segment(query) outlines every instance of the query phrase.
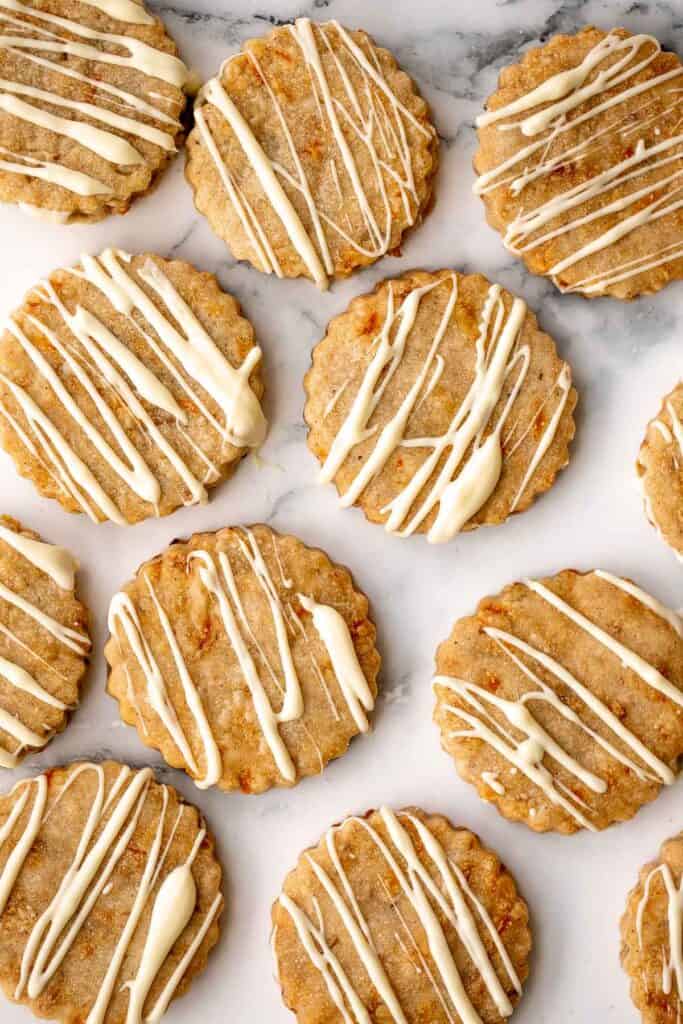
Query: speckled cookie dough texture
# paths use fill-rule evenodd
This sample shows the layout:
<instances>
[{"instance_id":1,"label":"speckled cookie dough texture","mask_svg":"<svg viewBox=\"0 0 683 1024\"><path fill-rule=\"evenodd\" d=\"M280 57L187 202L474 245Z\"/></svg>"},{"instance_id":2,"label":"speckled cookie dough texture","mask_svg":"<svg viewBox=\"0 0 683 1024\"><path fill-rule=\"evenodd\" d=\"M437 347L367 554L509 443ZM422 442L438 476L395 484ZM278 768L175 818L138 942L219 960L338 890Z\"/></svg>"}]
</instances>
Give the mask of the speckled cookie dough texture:
<instances>
[{"instance_id":1,"label":"speckled cookie dough texture","mask_svg":"<svg viewBox=\"0 0 683 1024\"><path fill-rule=\"evenodd\" d=\"M0 929L0 985L8 998L27 1006L35 1016L70 1024L138 1024L159 1022L171 1000L186 991L195 975L202 971L219 932L221 869L214 852L214 840L197 810L170 787L157 783L150 768L138 770L111 761L100 764L75 763L17 783L10 793L0 797Z\"/></svg>"},{"instance_id":2,"label":"speckled cookie dough texture","mask_svg":"<svg viewBox=\"0 0 683 1024\"><path fill-rule=\"evenodd\" d=\"M657 292L670 281L683 277L683 202L680 197L683 144L680 128L680 96L683 68L677 54L663 53L657 39L618 28L608 33L588 26L574 36L555 36L544 46L527 51L520 63L502 70L497 89L477 120L479 147L473 163L479 176L473 190L483 198L489 223L502 234L506 249L522 259L531 272L548 276L561 291L623 299Z\"/></svg>"},{"instance_id":3,"label":"speckled cookie dough texture","mask_svg":"<svg viewBox=\"0 0 683 1024\"><path fill-rule=\"evenodd\" d=\"M0 768L15 768L24 754L42 749L54 735L65 728L70 712L78 702L80 686L91 644L88 632L88 613L75 594L77 560L65 549L42 541L37 534L24 528L14 519L0 514ZM0 830L0 859L3 851L2 834Z\"/></svg>"},{"instance_id":4,"label":"speckled cookie dough texture","mask_svg":"<svg viewBox=\"0 0 683 1024\"><path fill-rule=\"evenodd\" d=\"M553 340L542 331L524 301L482 277L444 270L432 273L415 271L379 284L374 292L354 299L346 312L330 321L325 338L316 346L305 382L309 447L322 465L318 480L336 484L342 506L359 505L369 520L400 536L424 532L431 543L447 542L462 530L501 523L511 514L525 510L539 493L545 492L568 461L576 396L569 366L558 357Z\"/></svg>"},{"instance_id":5,"label":"speckled cookie dough texture","mask_svg":"<svg viewBox=\"0 0 683 1024\"><path fill-rule=\"evenodd\" d=\"M11 455L20 473L33 481L41 495L56 498L69 512L83 512L96 522L108 520L125 525L208 500L208 488L227 477L250 448L258 447L266 435L266 422L259 402L263 391L260 363L261 354L252 329L233 298L221 291L215 278L183 262L107 249L98 257L84 255L75 267L56 271L27 294L23 304L6 322L0 341L0 443Z\"/></svg>"},{"instance_id":6,"label":"speckled cookie dough texture","mask_svg":"<svg viewBox=\"0 0 683 1024\"><path fill-rule=\"evenodd\" d=\"M437 137L425 103L391 54L360 31L348 30L335 21L316 23L301 17L292 24L275 28L267 37L246 41L242 51L228 60L200 92L195 105L195 126L188 139L186 173L198 209L239 260L246 260L261 271L283 277L307 276L324 290L332 278L342 277L398 249L405 232L420 221L429 203L437 164Z\"/></svg>"},{"instance_id":7,"label":"speckled cookie dough texture","mask_svg":"<svg viewBox=\"0 0 683 1024\"><path fill-rule=\"evenodd\" d=\"M630 979L631 998L642 1015L643 1024L671 1024L681 1019L683 1012L683 958L681 942L681 933L683 926L681 895L683 884L683 834L679 833L662 844L658 859L644 866L640 873L638 883L629 894L625 911L621 923L621 962Z\"/></svg>"},{"instance_id":8,"label":"speckled cookie dough texture","mask_svg":"<svg viewBox=\"0 0 683 1024\"><path fill-rule=\"evenodd\" d=\"M472 832L452 825L446 818L411 808L395 812L385 806L362 817L352 817L327 832L316 847L304 852L285 880L283 890L272 911L273 930L272 943L284 1002L295 1014L300 1024L346 1024L350 1022L391 1021L397 1024L501 1024L512 1015L526 981L531 943L527 906L517 892L515 883L494 852L484 847Z\"/></svg>"},{"instance_id":9,"label":"speckled cookie dough texture","mask_svg":"<svg viewBox=\"0 0 683 1024\"><path fill-rule=\"evenodd\" d=\"M453 757L459 774L511 821L522 821L535 830L571 833L583 828L595 831L632 817L641 806L655 798L663 785L673 785L683 748L683 623L680 617L632 582L599 570L582 574L569 569L549 578L508 585L498 596L483 598L473 616L459 620L436 654L435 717L445 751Z\"/></svg>"},{"instance_id":10,"label":"speckled cookie dough texture","mask_svg":"<svg viewBox=\"0 0 683 1024\"><path fill-rule=\"evenodd\" d=\"M638 456L636 468L643 495L646 515L664 541L673 549L679 561L683 561L683 383L679 382L676 386L663 400L658 414L648 425Z\"/></svg>"},{"instance_id":11,"label":"speckled cookie dough texture","mask_svg":"<svg viewBox=\"0 0 683 1024\"><path fill-rule=\"evenodd\" d=\"M18 204L24 211L56 223L98 220L110 213L126 213L133 199L148 191L176 151L183 134L180 118L186 103L184 88L188 73L160 20L136 0L2 0L0 7L0 201Z\"/></svg>"},{"instance_id":12,"label":"speckled cookie dough texture","mask_svg":"<svg viewBox=\"0 0 683 1024\"><path fill-rule=\"evenodd\" d=\"M140 568L135 578L112 599L109 612L110 638L104 650L110 666L108 692L118 700L123 721L136 727L144 743L159 749L169 764L187 771L201 789L214 785L256 794L274 786L292 786L304 777L319 774L330 760L344 753L353 737L369 730L380 660L366 597L356 589L347 570L331 562L326 554L260 524L195 535L185 542L178 542Z\"/></svg>"}]
</instances>

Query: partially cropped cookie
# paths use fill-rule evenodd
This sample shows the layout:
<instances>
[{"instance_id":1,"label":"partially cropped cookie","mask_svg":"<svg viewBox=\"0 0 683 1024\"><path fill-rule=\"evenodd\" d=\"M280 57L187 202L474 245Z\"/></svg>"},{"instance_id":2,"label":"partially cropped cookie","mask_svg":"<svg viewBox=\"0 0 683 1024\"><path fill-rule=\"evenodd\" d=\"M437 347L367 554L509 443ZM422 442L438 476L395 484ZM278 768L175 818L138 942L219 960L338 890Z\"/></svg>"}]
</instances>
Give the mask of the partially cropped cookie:
<instances>
[{"instance_id":1,"label":"partially cropped cookie","mask_svg":"<svg viewBox=\"0 0 683 1024\"><path fill-rule=\"evenodd\" d=\"M259 349L250 323L241 315L237 301L220 290L216 278L183 262L107 249L99 257L83 256L75 267L58 270L28 293L22 306L7 320L0 341L0 444L10 453L20 473L32 480L42 495L56 498L67 511L86 513L94 522L109 520L124 525L208 500L208 488L227 477L247 451L263 442L267 425L259 402L263 391Z\"/></svg>"},{"instance_id":2,"label":"partially cropped cookie","mask_svg":"<svg viewBox=\"0 0 683 1024\"><path fill-rule=\"evenodd\" d=\"M494 852L482 846L477 837L466 829L453 827L447 819L412 807L396 813L385 807L331 828L314 848L304 852L284 882L283 891L272 910L273 930L272 942L283 999L301 1024L345 1024L349 1021L399 1021L403 1024L454 1024L501 1024L513 1013L527 976L531 941L526 904L518 894L515 883Z\"/></svg>"},{"instance_id":3,"label":"partially cropped cookie","mask_svg":"<svg viewBox=\"0 0 683 1024\"><path fill-rule=\"evenodd\" d=\"M205 83L195 103L195 126L188 139L186 175L199 210L237 258L278 277L309 277L321 288L397 249L405 232L420 221L430 200L437 163L437 137L426 105L409 76L398 67L393 56L361 31L346 29L337 22L314 23L299 17L294 23L277 27L267 36L246 42L241 52L225 61L216 77Z\"/></svg>"},{"instance_id":4,"label":"partially cropped cookie","mask_svg":"<svg viewBox=\"0 0 683 1024\"><path fill-rule=\"evenodd\" d=\"M644 866L640 873L638 884L629 894L626 909L621 922L621 956L622 964L631 981L630 991L632 1000L642 1015L643 1024L672 1024L680 1019L683 1012L683 953L681 945L681 889L683 885L683 834L678 834L662 844L658 859Z\"/></svg>"},{"instance_id":5,"label":"partially cropped cookie","mask_svg":"<svg viewBox=\"0 0 683 1024\"><path fill-rule=\"evenodd\" d=\"M482 277L445 270L434 273L415 271L380 284L374 292L354 299L346 312L331 321L325 337L314 349L312 366L305 379L308 444L321 463L320 482L335 482L343 506L359 505L368 519L403 537L419 531L432 543L447 541L460 531L503 522L510 514L526 509L537 495L549 489L558 471L568 463L568 446L574 434L573 410L576 402L570 370L523 301Z\"/></svg>"},{"instance_id":6,"label":"partially cropped cookie","mask_svg":"<svg viewBox=\"0 0 683 1024\"><path fill-rule=\"evenodd\" d=\"M680 206L680 129L679 90L683 69L678 55L663 52L657 39L618 28L608 33L589 25L574 36L555 36L545 45L527 52L520 63L502 70L496 92L487 100L486 111L477 118L479 145L473 164L479 176L473 190L483 198L489 223L501 233L507 250L523 259L530 272L549 276L561 291L626 299L659 291L667 282L683 277L683 223Z\"/></svg>"},{"instance_id":7,"label":"partially cropped cookie","mask_svg":"<svg viewBox=\"0 0 683 1024\"><path fill-rule=\"evenodd\" d=\"M88 633L88 613L75 594L77 561L66 549L42 541L37 534L24 528L14 519L0 514L0 768L15 768L24 754L42 749L54 735L65 728L69 713L77 703L91 643Z\"/></svg>"},{"instance_id":8,"label":"partially cropped cookie","mask_svg":"<svg viewBox=\"0 0 683 1024\"><path fill-rule=\"evenodd\" d=\"M583 574L568 569L551 578L509 585L499 595L482 599L474 616L459 620L436 654L435 720L440 729L443 748L453 757L459 774L510 820L523 821L535 830L568 833L584 828L595 831L632 817L641 806L655 798L662 786L674 783L683 747L683 620L633 583L599 570Z\"/></svg>"},{"instance_id":9,"label":"partially cropped cookie","mask_svg":"<svg viewBox=\"0 0 683 1024\"><path fill-rule=\"evenodd\" d=\"M133 199L148 191L176 151L182 137L181 115L187 102L183 88L189 75L161 21L136 0L2 0L0 50L0 201L14 203L38 217L59 223L97 220L110 213L126 213Z\"/></svg>"},{"instance_id":10,"label":"partially cropped cookie","mask_svg":"<svg viewBox=\"0 0 683 1024\"><path fill-rule=\"evenodd\" d=\"M343 754L354 735L368 731L377 689L376 680L380 662L366 597L356 589L347 570L331 562L323 552L261 525L193 535L187 542L178 542L140 568L136 577L113 598L109 612L110 637L104 651L110 666L108 690L119 702L122 719L137 728L143 742L160 750L168 763L189 773L201 789L212 785L256 794L274 786L294 785L300 778L321 773L328 761Z\"/></svg>"},{"instance_id":11,"label":"partially cropped cookie","mask_svg":"<svg viewBox=\"0 0 683 1024\"><path fill-rule=\"evenodd\" d=\"M683 560L683 382L679 382L673 390L663 400L658 415L649 423L638 456L636 467L644 499L647 517L667 544L674 550L679 560Z\"/></svg>"},{"instance_id":12,"label":"partially cropped cookie","mask_svg":"<svg viewBox=\"0 0 683 1024\"><path fill-rule=\"evenodd\" d=\"M215 855L214 840L197 809L184 801L174 788L157 783L150 768L136 770L111 761L100 764L76 763L19 782L9 794L0 797L0 827L3 843L3 862L0 868L0 985L8 998L27 1006L35 1016L69 1024L87 1020L91 1024L128 1024L159 1021L171 1000L186 991L195 975L202 971L219 934L218 919L222 908L221 869Z\"/></svg>"}]
</instances>

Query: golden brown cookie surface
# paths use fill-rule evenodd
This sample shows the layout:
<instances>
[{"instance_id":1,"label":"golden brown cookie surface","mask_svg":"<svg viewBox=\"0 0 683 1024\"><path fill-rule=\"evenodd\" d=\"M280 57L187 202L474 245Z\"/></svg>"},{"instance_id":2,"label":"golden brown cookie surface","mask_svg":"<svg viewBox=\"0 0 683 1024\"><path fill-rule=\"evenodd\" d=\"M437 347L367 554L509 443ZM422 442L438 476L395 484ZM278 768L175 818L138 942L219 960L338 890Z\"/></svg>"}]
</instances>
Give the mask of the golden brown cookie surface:
<instances>
[{"instance_id":1,"label":"golden brown cookie surface","mask_svg":"<svg viewBox=\"0 0 683 1024\"><path fill-rule=\"evenodd\" d=\"M347 30L335 21L316 23L301 17L292 24L275 28L267 37L247 41L241 53L228 59L201 91L195 106L195 127L188 137L186 174L198 208L238 259L245 259L261 270L282 277L308 276L324 289L331 278L344 276L397 248L405 231L420 220L430 198L437 160L437 139L424 101L389 52L375 45L364 32Z\"/></svg>"},{"instance_id":2,"label":"golden brown cookie surface","mask_svg":"<svg viewBox=\"0 0 683 1024\"><path fill-rule=\"evenodd\" d=\"M621 962L631 981L631 997L642 1016L643 1024L672 1024L680 1018L682 1010L683 978L683 959L681 955L681 904L680 895L683 882L683 835L678 834L662 844L658 859L644 866L640 873L638 884L629 894L626 909L621 922Z\"/></svg>"},{"instance_id":3,"label":"golden brown cookie surface","mask_svg":"<svg viewBox=\"0 0 683 1024\"><path fill-rule=\"evenodd\" d=\"M91 644L88 632L88 613L75 594L76 559L65 549L43 542L35 532L24 529L16 520L0 515L0 767L15 768L23 754L43 748L54 735L65 728L70 710L78 703L80 686Z\"/></svg>"},{"instance_id":4,"label":"golden brown cookie surface","mask_svg":"<svg viewBox=\"0 0 683 1024\"><path fill-rule=\"evenodd\" d=\"M135 197L147 191L175 152L182 137L180 118L186 103L183 87L188 74L161 22L136 0L2 0L0 7L0 201L16 203L33 215L60 223L76 220L97 220L111 212L125 213Z\"/></svg>"},{"instance_id":5,"label":"golden brown cookie surface","mask_svg":"<svg viewBox=\"0 0 683 1024\"><path fill-rule=\"evenodd\" d=\"M222 908L221 869L214 852L214 841L195 807L185 803L173 788L156 783L151 769L134 770L112 761L101 764L75 763L20 782L0 800L0 827L4 831L0 862L0 984L8 997L28 1006L35 1015L71 1024L88 1019L91 1024L124 1024L140 1020L159 1021L171 999L183 993L205 965L208 953L218 939L218 918Z\"/></svg>"},{"instance_id":6,"label":"golden brown cookie surface","mask_svg":"<svg viewBox=\"0 0 683 1024\"><path fill-rule=\"evenodd\" d=\"M466 829L453 827L447 819L412 808L397 812L384 808L361 817L352 817L327 832L316 847L303 853L295 869L286 877L281 895L273 907L273 947L284 1001L302 1024L340 1024L348 1020L400 1020L410 1024L448 1024L455 1019L500 1024L512 1014L526 980L531 942L527 907L498 857Z\"/></svg>"},{"instance_id":7,"label":"golden brown cookie surface","mask_svg":"<svg viewBox=\"0 0 683 1024\"><path fill-rule=\"evenodd\" d=\"M21 474L30 478L44 496L55 497L69 511L84 512L95 521L108 519L123 525L207 500L207 488L227 476L250 447L261 444L267 427L261 408L260 349L255 344L253 329L232 297L221 291L213 275L202 273L187 263L108 249L98 257L84 256L76 267L57 271L26 295L23 305L8 319L0 343L0 442L13 458Z\"/></svg>"},{"instance_id":8,"label":"golden brown cookie surface","mask_svg":"<svg viewBox=\"0 0 683 1024\"><path fill-rule=\"evenodd\" d=\"M359 504L367 518L402 536L425 531L430 542L449 541L459 530L503 522L511 513L528 508L536 495L548 489L568 458L568 447L574 433L573 409L576 401L569 366L558 357L552 339L542 331L524 302L482 277L445 270L434 273L416 271L380 284L374 293L356 298L347 311L331 321L325 337L314 350L312 367L305 378L308 445L322 464L321 481L334 481L344 506Z\"/></svg>"},{"instance_id":9,"label":"golden brown cookie surface","mask_svg":"<svg viewBox=\"0 0 683 1024\"><path fill-rule=\"evenodd\" d=\"M435 720L440 729L443 748L454 758L458 772L509 819L526 822L533 830L570 833L582 828L597 830L631 817L665 785L673 784L683 749L683 623L680 617L634 584L599 570L583 574L568 570L550 578L511 584L498 595L482 599L474 616L459 620L437 653Z\"/></svg>"},{"instance_id":10,"label":"golden brown cookie surface","mask_svg":"<svg viewBox=\"0 0 683 1024\"><path fill-rule=\"evenodd\" d=\"M681 63L676 54L662 52L654 37L587 27L574 36L556 36L543 46L526 53L520 64L503 69L498 88L477 120L479 147L474 162L478 177L474 190L483 198L489 223L502 234L506 248L523 259L530 271L550 277L561 291L626 299L656 291L683 274L683 220L679 192L683 148L679 131Z\"/></svg>"},{"instance_id":11,"label":"golden brown cookie surface","mask_svg":"<svg viewBox=\"0 0 683 1024\"><path fill-rule=\"evenodd\" d=\"M185 769L202 789L211 785L253 793L278 785L292 785L304 777L320 773L328 761L344 753L352 737L369 729L369 714L374 705L380 659L375 647L375 628L368 616L368 599L355 589L348 571L332 563L325 554L261 525L193 535L187 542L178 542L144 566L112 601L109 614L110 637L104 652L111 668L107 689L119 702L123 721L136 726L143 742L159 749L170 765Z\"/></svg>"},{"instance_id":12,"label":"golden brown cookie surface","mask_svg":"<svg viewBox=\"0 0 683 1024\"><path fill-rule=\"evenodd\" d=\"M645 437L640 449L636 467L644 497L646 514L661 536L673 549L679 559L683 558L683 384L679 382L673 390L663 400L659 413L648 425Z\"/></svg>"}]
</instances>

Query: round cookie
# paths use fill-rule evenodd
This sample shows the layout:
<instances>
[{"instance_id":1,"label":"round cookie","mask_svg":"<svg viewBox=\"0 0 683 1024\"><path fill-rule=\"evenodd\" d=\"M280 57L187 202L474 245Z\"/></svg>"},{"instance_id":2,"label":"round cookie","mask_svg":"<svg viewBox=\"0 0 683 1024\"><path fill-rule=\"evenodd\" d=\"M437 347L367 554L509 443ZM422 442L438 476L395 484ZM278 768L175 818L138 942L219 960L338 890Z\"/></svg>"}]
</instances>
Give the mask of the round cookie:
<instances>
[{"instance_id":1,"label":"round cookie","mask_svg":"<svg viewBox=\"0 0 683 1024\"><path fill-rule=\"evenodd\" d=\"M0 768L15 768L23 755L43 748L54 735L65 728L69 713L78 702L80 686L91 645L88 633L88 612L75 596L75 578L78 562L67 550L41 541L38 534L25 529L14 519L0 514Z\"/></svg>"},{"instance_id":2,"label":"round cookie","mask_svg":"<svg viewBox=\"0 0 683 1024\"><path fill-rule=\"evenodd\" d=\"M529 271L550 277L561 292L577 292L586 296L609 295L622 300L656 292L670 281L683 276L683 214L679 194L681 153L678 92L683 71L678 55L663 52L656 38L616 29L608 33L589 25L574 36L555 36L545 45L527 52L520 63L502 70L497 90L488 100L485 112L477 118L479 145L473 164L479 176L473 190L483 198L489 224L501 233L507 249L524 260Z\"/></svg>"},{"instance_id":3,"label":"round cookie","mask_svg":"<svg viewBox=\"0 0 683 1024\"><path fill-rule=\"evenodd\" d=\"M420 221L430 201L439 145L425 101L388 51L375 45L364 32L346 29L337 22L314 23L299 17L294 23L277 27L267 36L245 42L242 52L226 60L216 77L204 84L195 104L195 126L188 137L186 174L198 208L238 260L246 260L259 270L282 277L308 277L326 289L330 278L343 277L397 249L405 232Z\"/></svg>"},{"instance_id":4,"label":"round cookie","mask_svg":"<svg viewBox=\"0 0 683 1024\"><path fill-rule=\"evenodd\" d=\"M150 768L138 770L110 761L102 764L75 763L20 782L0 800L0 924L4 941L0 944L0 985L8 997L29 1007L35 1016L68 1023L88 1020L89 1024L129 1024L142 1021L159 1022L170 1000L185 992L195 975L202 971L219 934L218 918L222 908L221 869L215 854L213 838L196 808L184 802L175 789L156 782Z\"/></svg>"},{"instance_id":5,"label":"round cookie","mask_svg":"<svg viewBox=\"0 0 683 1024\"><path fill-rule=\"evenodd\" d=\"M483 598L473 616L459 620L436 654L435 722L440 728L443 748L453 757L459 774L508 819L524 822L534 830L570 833L582 828L595 831L632 817L639 808L656 796L662 785L673 784L683 749L683 620L631 582L599 570L583 574L568 569L550 578L512 584L496 596Z\"/></svg>"},{"instance_id":6,"label":"round cookie","mask_svg":"<svg viewBox=\"0 0 683 1024\"><path fill-rule=\"evenodd\" d=\"M658 860L645 865L640 873L638 884L629 894L625 912L621 921L621 962L631 981L630 991L632 1000L641 1013L643 1024L673 1024L681 1018L683 995L683 958L681 952L680 921L680 896L683 879L683 834L678 834L662 844Z\"/></svg>"},{"instance_id":7,"label":"round cookie","mask_svg":"<svg viewBox=\"0 0 683 1024\"><path fill-rule=\"evenodd\" d=\"M348 571L333 563L322 551L308 548L298 540L260 525L193 535L187 542L177 542L140 568L136 577L113 598L109 612L110 637L104 650L111 669L107 691L119 701L122 720L136 726L143 742L160 750L169 765L188 771L200 789L214 785L256 794L276 785L288 786L309 775L319 774L330 760L343 754L354 736L369 729L368 716L375 702L380 661L366 597L355 589Z\"/></svg>"},{"instance_id":8,"label":"round cookie","mask_svg":"<svg viewBox=\"0 0 683 1024\"><path fill-rule=\"evenodd\" d=\"M459 531L502 522L512 513L526 509L537 495L550 487L558 471L568 463L568 446L574 434L573 410L576 400L569 366L558 358L552 338L540 331L536 319L523 301L482 277L444 270L433 273L414 271L379 285L374 292L354 299L346 312L331 321L324 339L316 346L305 382L309 447L322 464L321 482L334 481L344 506L359 504L367 518L402 536L421 531L433 543L450 540Z\"/></svg>"},{"instance_id":9,"label":"round cookie","mask_svg":"<svg viewBox=\"0 0 683 1024\"><path fill-rule=\"evenodd\" d=\"M250 323L242 317L236 300L221 291L215 278L183 262L107 249L98 257L84 256L76 267L57 271L27 294L23 304L7 321L0 342L0 443L12 456L20 473L33 481L41 494L55 498L70 512L84 512L95 522L108 519L122 525L207 500L207 487L227 477L249 448L261 444L267 427L259 402L263 389L259 365L261 355Z\"/></svg>"},{"instance_id":10,"label":"round cookie","mask_svg":"<svg viewBox=\"0 0 683 1024\"><path fill-rule=\"evenodd\" d=\"M295 869L285 879L282 893L272 909L273 931L272 943L284 1001L302 1024L343 1024L349 1020L400 1021L404 1024L449 1024L456 1020L476 1024L501 1024L514 1011L527 976L531 941L526 904L517 893L515 883L494 852L482 846L477 837L466 829L453 827L446 818L410 808L396 813L386 807L352 818L329 830L316 847L302 854Z\"/></svg>"},{"instance_id":11,"label":"round cookie","mask_svg":"<svg viewBox=\"0 0 683 1024\"><path fill-rule=\"evenodd\" d=\"M663 400L658 415L649 423L638 456L636 467L645 503L646 515L661 536L673 549L679 559L683 561L683 382L679 382L676 386Z\"/></svg>"},{"instance_id":12,"label":"round cookie","mask_svg":"<svg viewBox=\"0 0 683 1024\"><path fill-rule=\"evenodd\" d=\"M36 216L58 223L98 220L110 213L126 213L133 199L148 191L176 151L183 134L180 118L187 102L183 88L189 75L161 21L136 0L2 0L0 7L0 201L14 203Z\"/></svg>"}]
</instances>

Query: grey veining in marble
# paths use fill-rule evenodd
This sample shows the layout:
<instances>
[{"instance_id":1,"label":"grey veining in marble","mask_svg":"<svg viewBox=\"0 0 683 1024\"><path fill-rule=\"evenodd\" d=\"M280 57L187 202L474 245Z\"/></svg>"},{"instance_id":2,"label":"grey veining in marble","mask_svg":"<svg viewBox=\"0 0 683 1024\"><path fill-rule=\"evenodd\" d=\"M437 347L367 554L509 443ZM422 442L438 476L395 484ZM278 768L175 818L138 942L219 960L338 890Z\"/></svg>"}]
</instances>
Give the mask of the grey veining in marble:
<instances>
[{"instance_id":1,"label":"grey veining in marble","mask_svg":"<svg viewBox=\"0 0 683 1024\"><path fill-rule=\"evenodd\" d=\"M501 853L530 901L536 944L528 990L515 1019L520 1024L624 1024L637 1021L619 965L618 917L639 869L666 836L683 828L683 783L671 788L631 822L600 835L538 836L504 821L457 778L431 723L430 676L434 651L457 617L472 610L478 599L522 575L598 565L634 578L673 606L681 605L681 569L644 520L632 467L645 424L682 370L683 284L625 306L611 300L560 296L547 281L531 277L504 249L497 234L486 226L480 201L472 196L473 119L495 84L499 69L555 32L572 32L586 23L650 32L683 54L683 3L591 0L318 0L306 3L229 0L179 0L156 5L190 65L206 78L244 40L297 15L334 18L365 29L394 52L432 105L443 146L436 205L423 226L406 241L401 258L388 258L321 295L309 282L278 282L234 261L194 210L178 157L153 195L135 205L128 216L91 226L62 228L36 223L10 207L0 210L3 243L0 306L6 314L39 276L109 244L182 257L218 274L222 285L237 296L257 330L265 355L270 433L259 460L250 458L205 508L195 508L128 530L94 525L63 513L16 476L8 458L0 456L1 509L76 551L83 562L85 594L95 617L95 657L81 705L67 730L40 755L1 781L78 756L105 755L160 764L119 721L115 705L104 693L102 654L108 598L141 562L178 536L231 523L264 520L324 548L352 569L371 599L385 665L374 734L359 741L319 779L257 798L198 791L180 774L163 768L161 773L201 806L216 832L228 874L224 935L205 975L168 1013L168 1023L284 1024L290 1017L279 1001L268 948L269 910L284 874L330 822L381 802L422 804L472 828ZM317 465L304 444L302 377L328 320L379 280L411 268L449 266L484 273L525 297L574 369L581 400L572 462L548 496L504 526L460 537L446 548L430 548L420 536L401 541L368 524L357 510L339 510L333 489L316 485ZM2 1024L21 1024L27 1013L2 1003Z\"/></svg>"}]
</instances>

